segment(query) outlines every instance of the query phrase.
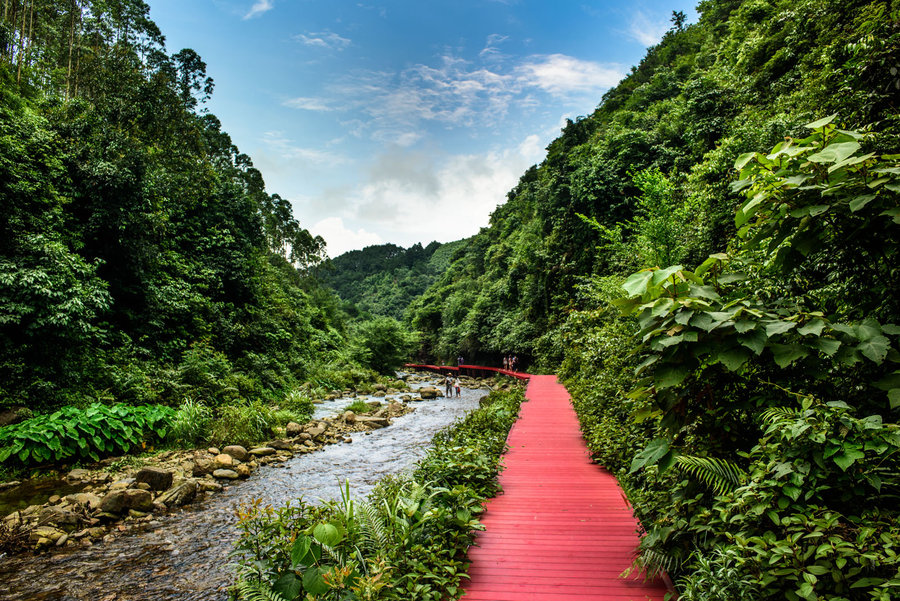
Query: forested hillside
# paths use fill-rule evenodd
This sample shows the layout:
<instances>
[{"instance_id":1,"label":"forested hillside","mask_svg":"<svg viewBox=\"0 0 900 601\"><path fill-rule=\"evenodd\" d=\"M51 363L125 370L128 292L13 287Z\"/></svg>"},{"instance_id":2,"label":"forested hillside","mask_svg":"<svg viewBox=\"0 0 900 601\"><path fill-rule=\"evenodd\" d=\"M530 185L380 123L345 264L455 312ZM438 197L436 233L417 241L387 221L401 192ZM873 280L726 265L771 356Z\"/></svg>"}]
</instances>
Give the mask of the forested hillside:
<instances>
[{"instance_id":1,"label":"forested hillside","mask_svg":"<svg viewBox=\"0 0 900 601\"><path fill-rule=\"evenodd\" d=\"M179 403L187 397L215 404L238 399L278 399L299 384L343 342L334 299L304 274L324 258L324 242L298 225L286 200L266 192L261 174L202 106L214 89L202 59L190 49L169 53L142 0L85 1L24 0L3 3L0 35L0 408L17 404L38 412L62 405L104 401Z\"/></svg>"},{"instance_id":2,"label":"forested hillside","mask_svg":"<svg viewBox=\"0 0 900 601\"><path fill-rule=\"evenodd\" d=\"M645 530L637 565L670 572L683 599L885 600L900 597L898 498L900 494L900 272L900 135L900 5L896 2L772 1L707 0L699 4L700 22L689 25L676 13L672 28L623 82L608 92L594 114L568 123L543 163L529 170L442 278L411 306L412 323L423 332L423 350L443 359L458 354L488 361L515 351L562 375L571 391L587 441L598 462L616 474Z\"/></svg>"},{"instance_id":3,"label":"forested hillside","mask_svg":"<svg viewBox=\"0 0 900 601\"><path fill-rule=\"evenodd\" d=\"M389 316L401 321L410 303L435 282L448 268L456 251L467 243L466 239L444 244L433 242L424 247L420 243L405 249L393 244L376 245L345 253L329 261L320 272L322 282L336 291L339 297L356 310L377 315Z\"/></svg>"}]
</instances>

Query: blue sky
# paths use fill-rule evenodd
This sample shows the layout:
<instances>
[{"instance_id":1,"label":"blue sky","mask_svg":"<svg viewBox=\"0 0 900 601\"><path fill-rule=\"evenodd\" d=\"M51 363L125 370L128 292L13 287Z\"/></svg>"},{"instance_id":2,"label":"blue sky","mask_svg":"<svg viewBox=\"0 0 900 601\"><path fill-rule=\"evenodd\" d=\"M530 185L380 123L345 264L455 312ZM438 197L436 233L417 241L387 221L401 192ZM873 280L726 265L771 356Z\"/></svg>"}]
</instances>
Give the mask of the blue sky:
<instances>
[{"instance_id":1,"label":"blue sky","mask_svg":"<svg viewBox=\"0 0 900 601\"><path fill-rule=\"evenodd\" d=\"M263 174L269 191L290 199L300 224L327 239L329 256L387 241L401 245L456 240L476 233L526 168L543 160L545 146L557 136L565 119L592 113L605 91L616 84L669 27L672 10L681 10L694 20L693 3L682 0L637 0L633 2L496 0L362 0L148 0L152 17L166 37L169 52L193 47L205 60L217 86L208 107Z\"/></svg>"}]
</instances>

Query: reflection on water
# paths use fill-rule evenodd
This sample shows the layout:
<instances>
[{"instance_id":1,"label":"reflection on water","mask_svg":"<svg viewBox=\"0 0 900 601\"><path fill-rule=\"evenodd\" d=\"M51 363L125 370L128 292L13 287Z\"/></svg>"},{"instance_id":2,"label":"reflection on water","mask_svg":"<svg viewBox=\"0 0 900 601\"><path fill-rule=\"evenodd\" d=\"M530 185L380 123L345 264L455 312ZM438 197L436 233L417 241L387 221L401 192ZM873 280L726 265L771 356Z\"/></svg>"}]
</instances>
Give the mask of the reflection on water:
<instances>
[{"instance_id":1,"label":"reflection on water","mask_svg":"<svg viewBox=\"0 0 900 601\"><path fill-rule=\"evenodd\" d=\"M40 505L48 501L52 495L64 496L80 492L86 486L86 482L70 483L63 479L53 478L27 480L23 483L0 493L0 516L4 516L32 505Z\"/></svg>"},{"instance_id":2,"label":"reflection on water","mask_svg":"<svg viewBox=\"0 0 900 601\"><path fill-rule=\"evenodd\" d=\"M204 502L174 514L161 517L151 530L122 536L111 542L84 549L52 555L4 558L0 563L0 599L14 601L224 600L229 582L228 555L237 536L235 510L240 504L260 497L265 504L278 506L300 497L310 501L340 497L340 482L349 479L354 496L363 497L382 476L401 471L421 457L436 432L477 406L478 401L487 390L463 390L461 399L443 399L414 403L416 412L395 419L393 426L366 433L353 433L353 443L331 445L319 452L294 457L280 467L261 467L246 481Z\"/></svg>"}]
</instances>

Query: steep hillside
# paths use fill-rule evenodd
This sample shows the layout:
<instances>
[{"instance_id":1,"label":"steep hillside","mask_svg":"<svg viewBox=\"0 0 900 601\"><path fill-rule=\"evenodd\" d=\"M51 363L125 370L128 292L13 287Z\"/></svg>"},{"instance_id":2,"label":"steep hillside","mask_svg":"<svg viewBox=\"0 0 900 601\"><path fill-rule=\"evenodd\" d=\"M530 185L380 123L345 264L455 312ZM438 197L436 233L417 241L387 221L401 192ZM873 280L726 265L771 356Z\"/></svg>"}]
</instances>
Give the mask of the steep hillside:
<instances>
[{"instance_id":1,"label":"steep hillside","mask_svg":"<svg viewBox=\"0 0 900 601\"><path fill-rule=\"evenodd\" d=\"M740 198L729 190L735 157L745 152L770 147L787 135L803 135L802 124L835 112L846 127L872 126L881 134L868 144L881 150L895 147L900 124L896 116L898 36L895 3L809 0L803 2L711 0L699 4L700 22L687 26L677 17L674 26L618 86L609 91L594 114L568 123L560 137L550 144L545 162L527 171L491 217L490 225L467 245L463 257L413 306L413 324L425 333L424 346L438 356L494 357L510 351L534 355L548 367L563 358L556 333L576 299L576 285L591 274L626 274L645 265L676 263L699 264L712 252L725 250L734 231L733 214ZM630 221L653 213L652 223L639 232ZM578 217L580 213L598 222L599 228Z\"/></svg>"}]
</instances>

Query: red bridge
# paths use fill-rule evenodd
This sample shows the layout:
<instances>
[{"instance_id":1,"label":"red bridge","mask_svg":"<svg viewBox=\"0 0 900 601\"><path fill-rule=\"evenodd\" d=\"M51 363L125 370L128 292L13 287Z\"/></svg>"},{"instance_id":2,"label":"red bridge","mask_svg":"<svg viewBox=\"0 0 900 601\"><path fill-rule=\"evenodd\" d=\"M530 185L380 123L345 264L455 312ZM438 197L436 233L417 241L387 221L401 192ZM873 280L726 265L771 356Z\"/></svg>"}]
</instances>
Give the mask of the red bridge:
<instances>
[{"instance_id":1,"label":"red bridge","mask_svg":"<svg viewBox=\"0 0 900 601\"><path fill-rule=\"evenodd\" d=\"M487 502L482 521L486 528L469 551L471 580L461 601L662 601L669 588L661 578L646 580L643 576L621 577L622 572L631 567L638 544L637 523L617 481L609 472L591 462L568 392L553 376L538 376L494 368L464 365L457 367L410 365L406 367L472 375L502 374L529 380L519 419L508 436L509 451L504 456L505 469L499 477L504 493Z\"/></svg>"}]
</instances>

